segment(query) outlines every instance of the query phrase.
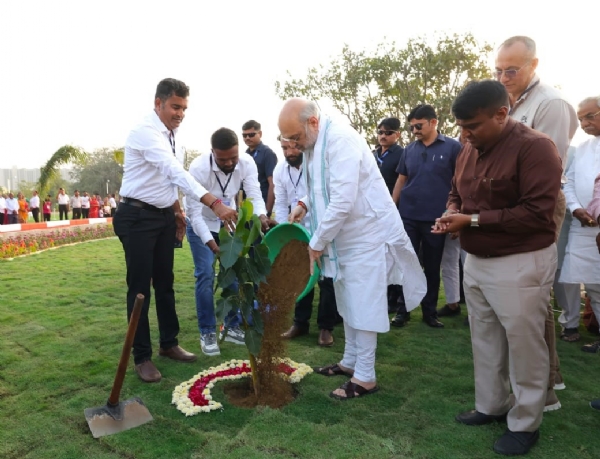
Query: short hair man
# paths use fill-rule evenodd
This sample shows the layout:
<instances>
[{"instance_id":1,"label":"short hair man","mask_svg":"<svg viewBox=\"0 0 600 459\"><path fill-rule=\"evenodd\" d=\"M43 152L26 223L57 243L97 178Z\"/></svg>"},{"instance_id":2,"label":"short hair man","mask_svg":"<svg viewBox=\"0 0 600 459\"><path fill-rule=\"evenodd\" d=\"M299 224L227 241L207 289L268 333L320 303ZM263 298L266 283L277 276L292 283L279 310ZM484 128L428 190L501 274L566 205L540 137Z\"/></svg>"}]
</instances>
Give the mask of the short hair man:
<instances>
[{"instance_id":1,"label":"short hair man","mask_svg":"<svg viewBox=\"0 0 600 459\"><path fill-rule=\"evenodd\" d=\"M87 219L89 218L90 208L90 199L89 195L87 191L84 191L82 198L81 196L82 218Z\"/></svg>"},{"instance_id":2,"label":"short hair man","mask_svg":"<svg viewBox=\"0 0 600 459\"><path fill-rule=\"evenodd\" d=\"M547 135L555 142L564 170L566 170L568 146L577 129L577 117L574 109L562 96L558 90L542 82L536 72L538 64L535 41L528 36L513 36L503 42L498 49L495 66L496 77L505 87L509 95L510 103L510 116L524 124ZM561 406L553 388L564 389L564 382L560 372L558 355L556 351L553 304L549 303L546 325L546 340L551 357L549 386L545 411L557 410ZM553 286L556 300L563 310L572 310L580 305L580 289L578 285L565 285L558 282L565 251L565 245L558 243L558 267ZM564 194L560 190L554 218L557 228L557 240L562 241L569 239L567 234L559 238L560 231L568 233L572 216L567 212ZM561 183L567 182L564 174Z\"/></svg>"},{"instance_id":3,"label":"short hair man","mask_svg":"<svg viewBox=\"0 0 600 459\"><path fill-rule=\"evenodd\" d=\"M273 172L278 160L274 152L266 145L262 141L262 135L261 124L254 120L250 120L242 125L242 135L244 142L248 147L246 153L252 156L256 164L258 171L258 178L264 202L265 202L268 216L270 217L274 204L274 199Z\"/></svg>"},{"instance_id":4,"label":"short hair man","mask_svg":"<svg viewBox=\"0 0 600 459\"><path fill-rule=\"evenodd\" d=\"M573 217L560 279L561 284L584 285L596 317L600 317L600 257L596 249L596 239L599 233L595 206L597 206L598 198L594 199L594 185L596 177L600 174L600 166L598 159L600 148L600 97L590 97L580 102L577 114L584 132L593 137L578 145L574 153L572 162L567 172L567 182L564 188L568 208ZM571 328L566 328L564 332L577 333L580 319L580 308L578 304L570 310L563 310L564 317L572 320ZM583 346L582 351L597 353L600 349L600 340Z\"/></svg>"},{"instance_id":5,"label":"short hair man","mask_svg":"<svg viewBox=\"0 0 600 459\"><path fill-rule=\"evenodd\" d=\"M275 215L278 222L285 222L292 208L296 207L300 198L306 196L306 188L302 169L303 153L295 146L290 146L289 142L280 139L280 143L286 161L278 163L274 170L273 177L275 197ZM332 333L337 319L336 302L332 278L322 278L319 282L320 290L317 323L320 331L317 343L321 346L328 347L333 345L334 341ZM292 339L302 335L308 334L310 321L312 313L314 296L314 287L295 305L294 321L292 326L281 336L286 339ZM311 232L309 214L301 222Z\"/></svg>"},{"instance_id":6,"label":"short hair man","mask_svg":"<svg viewBox=\"0 0 600 459\"><path fill-rule=\"evenodd\" d=\"M404 226L416 252L420 253L428 288L421 304L423 313L423 320L429 327L440 328L444 325L438 319L437 304L439 295L441 263L444 249L445 236L431 233L431 227L438 216L444 211L454 172L457 157L461 149L459 142L438 132L437 127L437 116L432 105L417 105L408 115L411 131L417 139L406 147L397 167L398 178L393 191L393 200L397 203ZM396 316L391 322L393 326L402 327L409 318L404 302L400 299Z\"/></svg>"},{"instance_id":7,"label":"short hair man","mask_svg":"<svg viewBox=\"0 0 600 459\"><path fill-rule=\"evenodd\" d=\"M228 207L235 208L237 192L242 185L248 198L252 199L255 213L259 215L265 232L273 224L266 216L266 209L260 190L256 165L248 155L239 155L238 137L232 129L220 128L211 135L211 153L199 156L192 161L189 170L194 179ZM187 217L190 223L187 227L187 235L195 266L195 297L201 348L203 354L211 356L221 354L217 341L214 302L214 258L219 252L219 231L222 225L212 212L209 207L193 199L189 199L186 194ZM224 340L244 345L244 332L240 327L241 317L233 310L225 320L225 326L229 329Z\"/></svg>"},{"instance_id":8,"label":"short hair man","mask_svg":"<svg viewBox=\"0 0 600 459\"><path fill-rule=\"evenodd\" d=\"M0 225L1 225L5 224L5 220L8 221L6 210L6 200L7 198L5 193L0 193Z\"/></svg>"},{"instance_id":9,"label":"short hair man","mask_svg":"<svg viewBox=\"0 0 600 459\"><path fill-rule=\"evenodd\" d=\"M549 374L549 359L544 332L551 286L556 266L555 223L553 216L561 181L561 164L555 144L546 136L510 118L508 92L498 81L487 80L468 84L454 102L451 110L468 141L459 157L446 212L436 223L433 231L439 233L460 232L461 247L468 252L464 269L465 294L469 311L475 378L475 409L458 415L456 420L467 425L480 425L507 419L508 431L493 445L496 452L507 455L525 454L537 442L545 404ZM509 381L516 401L511 408Z\"/></svg>"},{"instance_id":10,"label":"short hair man","mask_svg":"<svg viewBox=\"0 0 600 459\"><path fill-rule=\"evenodd\" d=\"M392 195L398 176L397 167L404 149L398 143L401 134L400 129L400 119L393 117L389 117L382 120L377 127L377 137L379 146L375 149L373 153L390 194Z\"/></svg>"},{"instance_id":11,"label":"short hair man","mask_svg":"<svg viewBox=\"0 0 600 459\"><path fill-rule=\"evenodd\" d=\"M322 375L346 375L352 378L330 394L335 399L355 398L376 392L375 357L377 334L389 331L389 321L387 311L386 287L390 284L403 285L407 307L411 309L417 306L425 292L425 279L396 209L365 140L351 127L320 114L316 103L300 99L289 99L284 105L278 118L281 138L304 152L304 169L307 176L307 196L301 199L290 215L290 221L300 222L310 211L312 236L309 246L309 260L311 272L315 260L321 264L323 276L333 278L338 310L344 320L345 340L344 357L340 362L315 370Z\"/></svg>"},{"instance_id":12,"label":"short hair man","mask_svg":"<svg viewBox=\"0 0 600 459\"><path fill-rule=\"evenodd\" d=\"M226 206L193 179L177 158L176 136L188 105L189 87L180 81L168 77L158 83L154 100L154 110L136 127L129 134L125 146L123 182L120 190L121 204L113 220L114 229L123 246L127 268L127 313L129 321L137 294L142 293L145 298L133 345L135 371L143 382L159 382L162 376L151 359L152 349L148 316L151 281L154 288L160 338L159 355L178 361L189 362L196 360L195 355L184 350L178 344L179 323L175 308L173 263L175 242L183 238L185 231L185 220L180 208L176 187L181 187L190 200L199 201L206 205L230 228L233 220L237 218L236 211Z\"/></svg>"},{"instance_id":13,"label":"short hair man","mask_svg":"<svg viewBox=\"0 0 600 459\"><path fill-rule=\"evenodd\" d=\"M75 190L73 195L70 200L70 206L72 210L72 219L74 220L81 219L82 215L82 198L80 195L78 190Z\"/></svg>"},{"instance_id":14,"label":"short hair man","mask_svg":"<svg viewBox=\"0 0 600 459\"><path fill-rule=\"evenodd\" d=\"M36 223L39 222L40 208L40 200L37 189L33 191L33 195L31 198L29 203L29 207L32 213L33 218Z\"/></svg>"},{"instance_id":15,"label":"short hair man","mask_svg":"<svg viewBox=\"0 0 600 459\"><path fill-rule=\"evenodd\" d=\"M15 198L13 193L10 192L5 202L6 208L7 220L7 224L18 224L18 212L19 206L17 198Z\"/></svg>"},{"instance_id":16,"label":"short hair man","mask_svg":"<svg viewBox=\"0 0 600 459\"><path fill-rule=\"evenodd\" d=\"M61 187L57 196L57 200L59 207L59 220L68 220L69 202L69 196L65 192L65 190Z\"/></svg>"}]
</instances>

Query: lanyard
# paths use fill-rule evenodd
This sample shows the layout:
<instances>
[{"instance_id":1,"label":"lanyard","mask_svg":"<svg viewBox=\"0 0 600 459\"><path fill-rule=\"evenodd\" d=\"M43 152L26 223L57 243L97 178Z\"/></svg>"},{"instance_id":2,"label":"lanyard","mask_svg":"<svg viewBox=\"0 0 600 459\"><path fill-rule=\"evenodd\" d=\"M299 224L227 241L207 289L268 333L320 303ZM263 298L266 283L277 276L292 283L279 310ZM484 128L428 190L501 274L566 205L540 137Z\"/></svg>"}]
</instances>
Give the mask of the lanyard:
<instances>
[{"instance_id":1,"label":"lanyard","mask_svg":"<svg viewBox=\"0 0 600 459\"><path fill-rule=\"evenodd\" d=\"M213 172L217 180L222 192L224 198L227 198L226 194L226 190L230 182L233 175L233 172L229 174L229 176L226 183L225 182L225 186L223 186L218 175L217 175L216 171L213 170ZM212 171L213 164L213 158L212 153L210 157L210 163L211 169Z\"/></svg>"},{"instance_id":2,"label":"lanyard","mask_svg":"<svg viewBox=\"0 0 600 459\"><path fill-rule=\"evenodd\" d=\"M375 156L379 166L381 167L383 164L383 160L388 154L390 150L388 149L387 149L384 154L380 156L378 152L376 152Z\"/></svg>"},{"instance_id":3,"label":"lanyard","mask_svg":"<svg viewBox=\"0 0 600 459\"><path fill-rule=\"evenodd\" d=\"M524 96L533 89L539 84L540 80L539 80L525 90L519 97L513 106L513 107L510 108L509 112L509 116L513 114L514 111L517 107L522 101Z\"/></svg>"},{"instance_id":4,"label":"lanyard","mask_svg":"<svg viewBox=\"0 0 600 459\"><path fill-rule=\"evenodd\" d=\"M173 131L170 131L169 140L174 156L176 156L175 140Z\"/></svg>"},{"instance_id":5,"label":"lanyard","mask_svg":"<svg viewBox=\"0 0 600 459\"><path fill-rule=\"evenodd\" d=\"M291 182L294 187L294 189L297 195L297 187L302 177L302 175L303 171L301 170L298 178L295 184L292 178L290 170L292 166L288 165L288 174Z\"/></svg>"}]
</instances>

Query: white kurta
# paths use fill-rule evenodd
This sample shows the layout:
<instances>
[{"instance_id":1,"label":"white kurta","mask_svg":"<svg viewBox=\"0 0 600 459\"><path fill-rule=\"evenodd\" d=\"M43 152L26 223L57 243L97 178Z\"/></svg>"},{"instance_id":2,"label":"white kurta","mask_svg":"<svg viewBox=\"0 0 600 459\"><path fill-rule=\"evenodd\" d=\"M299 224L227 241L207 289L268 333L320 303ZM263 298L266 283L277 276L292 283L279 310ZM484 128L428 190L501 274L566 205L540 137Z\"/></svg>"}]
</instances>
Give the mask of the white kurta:
<instances>
[{"instance_id":1,"label":"white kurta","mask_svg":"<svg viewBox=\"0 0 600 459\"><path fill-rule=\"evenodd\" d=\"M311 213L314 230L310 245L314 250L325 250L329 257L324 260L324 275L333 278L338 309L345 322L355 329L377 332L389 331L389 321L386 292L389 284L403 285L407 310L416 309L426 292L426 280L409 238L406 234L397 209L393 202L373 156L364 139L350 126L330 120L327 116L321 116L318 138L314 150L305 151L304 157L309 209Z\"/></svg>"},{"instance_id":2,"label":"white kurta","mask_svg":"<svg viewBox=\"0 0 600 459\"><path fill-rule=\"evenodd\" d=\"M600 284L600 257L595 240L596 236L600 230L596 227L582 227L578 219L573 218L569 232L569 236L559 282L568 283ZM564 188L567 205L570 212L580 208L586 209L592 198L595 178L600 172L600 137L594 137L579 145L574 154L573 161L567 172L567 183Z\"/></svg>"}]
</instances>

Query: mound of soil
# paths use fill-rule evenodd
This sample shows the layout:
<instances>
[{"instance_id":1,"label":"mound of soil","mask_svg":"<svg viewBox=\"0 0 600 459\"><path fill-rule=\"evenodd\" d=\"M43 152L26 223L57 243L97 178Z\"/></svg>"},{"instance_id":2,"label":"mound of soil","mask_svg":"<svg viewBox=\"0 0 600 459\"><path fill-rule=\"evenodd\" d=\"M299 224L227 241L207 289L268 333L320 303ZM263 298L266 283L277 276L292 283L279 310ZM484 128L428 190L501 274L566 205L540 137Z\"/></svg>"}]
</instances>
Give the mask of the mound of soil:
<instances>
[{"instance_id":1,"label":"mound of soil","mask_svg":"<svg viewBox=\"0 0 600 459\"><path fill-rule=\"evenodd\" d=\"M224 387L224 392L228 396L229 402L237 406L250 408L259 405L264 405L274 408L280 408L295 399L296 392L290 383L282 379L277 373L277 359L285 357L286 353L286 340L281 338L281 334L291 325L296 298L305 288L310 277L308 249L308 244L297 240L292 240L281 249L272 266L271 272L264 283L259 285L258 296L260 303L260 311L264 324L264 331L261 350L257 363L258 369L258 398L255 394L251 379L240 382L232 383Z\"/></svg>"}]
</instances>

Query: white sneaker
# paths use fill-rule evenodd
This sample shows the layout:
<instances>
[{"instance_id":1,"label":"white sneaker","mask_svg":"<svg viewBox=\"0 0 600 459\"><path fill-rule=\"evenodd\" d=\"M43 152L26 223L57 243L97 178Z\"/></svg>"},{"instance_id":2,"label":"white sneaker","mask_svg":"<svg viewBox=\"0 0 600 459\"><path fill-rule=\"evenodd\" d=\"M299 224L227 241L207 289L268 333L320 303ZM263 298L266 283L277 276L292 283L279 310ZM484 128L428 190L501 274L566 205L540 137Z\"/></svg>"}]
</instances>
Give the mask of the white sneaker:
<instances>
[{"instance_id":1,"label":"white sneaker","mask_svg":"<svg viewBox=\"0 0 600 459\"><path fill-rule=\"evenodd\" d=\"M201 349L205 355L210 356L220 355L220 350L217 341L216 333L209 333L205 334L202 334L200 339Z\"/></svg>"},{"instance_id":2,"label":"white sneaker","mask_svg":"<svg viewBox=\"0 0 600 459\"><path fill-rule=\"evenodd\" d=\"M224 341L241 345L245 345L245 332L239 327L235 327L228 329L227 334ZM223 339L224 329L220 333L219 339Z\"/></svg>"}]
</instances>

